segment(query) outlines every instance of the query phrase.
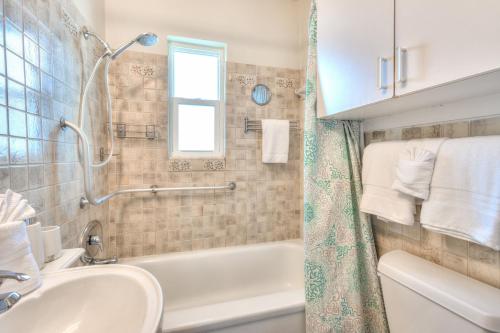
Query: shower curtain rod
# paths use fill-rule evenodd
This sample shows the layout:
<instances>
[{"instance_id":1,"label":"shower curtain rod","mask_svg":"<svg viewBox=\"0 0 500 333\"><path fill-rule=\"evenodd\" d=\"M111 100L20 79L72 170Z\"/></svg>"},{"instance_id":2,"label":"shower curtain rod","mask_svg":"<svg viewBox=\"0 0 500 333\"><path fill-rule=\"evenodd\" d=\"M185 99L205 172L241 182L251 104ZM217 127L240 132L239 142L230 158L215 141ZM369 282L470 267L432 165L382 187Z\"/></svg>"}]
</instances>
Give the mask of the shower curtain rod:
<instances>
[{"instance_id":1,"label":"shower curtain rod","mask_svg":"<svg viewBox=\"0 0 500 333\"><path fill-rule=\"evenodd\" d=\"M92 167L90 163L90 146L86 135L79 127L61 117L60 124L60 128L70 128L77 134L82 144L82 157L84 185L86 198L82 197L80 201L80 207L84 208L87 204L91 204L97 206L102 204L108 201L112 198L118 195L132 193L150 193L154 194L162 192L179 191L192 191L215 190L230 190L232 191L236 189L236 182L231 182L226 185L214 186L190 187L162 188L152 186L149 188L127 189L115 191L109 194L96 198L92 192L93 186L92 182L93 180L93 176Z\"/></svg>"}]
</instances>

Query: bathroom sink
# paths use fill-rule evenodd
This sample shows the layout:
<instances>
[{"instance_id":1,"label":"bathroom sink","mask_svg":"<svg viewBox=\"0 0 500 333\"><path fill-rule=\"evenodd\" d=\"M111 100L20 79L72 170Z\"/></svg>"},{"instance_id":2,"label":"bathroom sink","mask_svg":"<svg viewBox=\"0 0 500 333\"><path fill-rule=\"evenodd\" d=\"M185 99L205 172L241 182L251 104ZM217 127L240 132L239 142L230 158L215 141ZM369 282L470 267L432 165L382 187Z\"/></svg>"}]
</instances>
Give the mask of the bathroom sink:
<instances>
[{"instance_id":1,"label":"bathroom sink","mask_svg":"<svg viewBox=\"0 0 500 333\"><path fill-rule=\"evenodd\" d=\"M163 304L161 288L155 278L149 273L137 267L121 265L110 265L73 268L44 275L42 287L24 297L8 311L0 315L0 332L47 333L152 333L157 332L161 319Z\"/></svg>"}]
</instances>

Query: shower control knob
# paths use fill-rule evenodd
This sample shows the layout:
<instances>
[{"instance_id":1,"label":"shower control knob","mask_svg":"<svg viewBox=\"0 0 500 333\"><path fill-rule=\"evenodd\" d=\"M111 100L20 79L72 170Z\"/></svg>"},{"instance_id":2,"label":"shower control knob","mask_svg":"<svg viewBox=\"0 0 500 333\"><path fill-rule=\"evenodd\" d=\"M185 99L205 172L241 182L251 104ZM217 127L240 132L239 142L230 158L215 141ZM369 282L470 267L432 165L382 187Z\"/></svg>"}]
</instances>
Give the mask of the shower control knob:
<instances>
[{"instance_id":1,"label":"shower control knob","mask_svg":"<svg viewBox=\"0 0 500 333\"><path fill-rule=\"evenodd\" d=\"M100 251L104 250L103 249L103 246L101 238L97 235L89 235L88 243L89 245L98 246Z\"/></svg>"}]
</instances>

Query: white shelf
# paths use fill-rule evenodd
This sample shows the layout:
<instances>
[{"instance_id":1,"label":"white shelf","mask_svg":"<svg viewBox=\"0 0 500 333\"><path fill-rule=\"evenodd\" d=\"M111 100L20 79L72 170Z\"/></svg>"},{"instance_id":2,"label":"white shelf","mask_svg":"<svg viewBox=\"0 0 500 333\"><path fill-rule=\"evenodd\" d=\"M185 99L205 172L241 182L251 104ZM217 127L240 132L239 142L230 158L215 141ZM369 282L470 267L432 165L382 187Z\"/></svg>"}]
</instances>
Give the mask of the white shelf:
<instances>
[{"instance_id":1,"label":"white shelf","mask_svg":"<svg viewBox=\"0 0 500 333\"><path fill-rule=\"evenodd\" d=\"M85 250L82 248L76 248L72 249L63 249L61 257L51 262L45 264L44 268L41 271L42 274L47 273L55 272L63 269L72 267L80 258L83 254Z\"/></svg>"}]
</instances>

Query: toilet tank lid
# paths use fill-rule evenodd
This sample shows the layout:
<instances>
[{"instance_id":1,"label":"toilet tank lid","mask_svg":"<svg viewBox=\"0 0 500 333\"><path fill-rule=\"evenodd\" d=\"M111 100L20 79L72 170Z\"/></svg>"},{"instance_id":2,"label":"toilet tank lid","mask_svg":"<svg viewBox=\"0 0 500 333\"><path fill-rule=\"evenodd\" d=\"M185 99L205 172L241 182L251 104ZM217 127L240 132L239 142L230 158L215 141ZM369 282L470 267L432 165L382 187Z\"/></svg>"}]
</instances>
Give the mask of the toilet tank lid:
<instances>
[{"instance_id":1,"label":"toilet tank lid","mask_svg":"<svg viewBox=\"0 0 500 333\"><path fill-rule=\"evenodd\" d=\"M400 250L387 253L381 257L378 266L379 275L389 278L423 296L487 330L500 333L500 290L438 265Z\"/></svg>"}]
</instances>

